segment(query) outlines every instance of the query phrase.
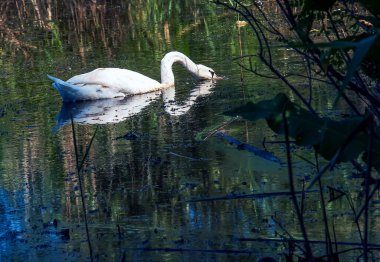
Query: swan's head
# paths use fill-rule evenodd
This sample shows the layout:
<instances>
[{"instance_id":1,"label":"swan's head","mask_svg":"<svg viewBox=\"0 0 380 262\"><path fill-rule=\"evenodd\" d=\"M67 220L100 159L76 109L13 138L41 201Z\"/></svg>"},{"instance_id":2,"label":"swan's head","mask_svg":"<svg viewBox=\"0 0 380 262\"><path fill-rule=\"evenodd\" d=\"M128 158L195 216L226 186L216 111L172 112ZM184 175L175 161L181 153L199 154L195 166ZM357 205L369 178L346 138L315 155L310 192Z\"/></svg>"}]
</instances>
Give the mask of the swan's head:
<instances>
[{"instance_id":1,"label":"swan's head","mask_svg":"<svg viewBox=\"0 0 380 262\"><path fill-rule=\"evenodd\" d=\"M197 66L197 77L201 79L211 79L209 80L217 79L221 79L215 73L215 72L212 68L199 64Z\"/></svg>"}]
</instances>

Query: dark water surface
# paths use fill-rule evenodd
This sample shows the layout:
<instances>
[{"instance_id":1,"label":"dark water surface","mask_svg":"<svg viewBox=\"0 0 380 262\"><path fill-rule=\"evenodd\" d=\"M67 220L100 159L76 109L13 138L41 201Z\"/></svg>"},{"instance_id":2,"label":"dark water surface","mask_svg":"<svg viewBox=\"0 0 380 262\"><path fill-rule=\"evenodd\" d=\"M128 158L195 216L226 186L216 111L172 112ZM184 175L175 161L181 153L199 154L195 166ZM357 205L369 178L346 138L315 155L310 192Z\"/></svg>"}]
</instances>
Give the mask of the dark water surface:
<instances>
[{"instance_id":1,"label":"dark water surface","mask_svg":"<svg viewBox=\"0 0 380 262\"><path fill-rule=\"evenodd\" d=\"M198 202L185 202L194 199L288 191L287 166L237 148L214 136L202 140L207 131L224 125L225 132L241 141L263 149L262 141L283 140L267 128L264 121L253 123L237 120L230 123L221 113L249 100L257 101L271 98L280 91L290 93L279 81L262 78L241 70L234 57L255 53L256 43L249 27L236 28L235 23L239 17L204 1L108 1L97 4L79 4L75 0L52 5L50 21L48 9L29 6L16 8L11 0L3 25L0 56L0 261L68 261L89 260L75 160L70 114L74 117L80 157L84 154L94 132L98 129L83 172L83 178L90 233L96 261L149 260L153 261L226 260L256 259L266 255L280 253L288 248L277 242L243 241L243 239L288 237L288 233L297 238L302 238L289 196L272 196L247 199ZM158 80L160 75L160 59L171 50L183 52L194 61L211 67L226 79L215 82L198 82L179 65L175 65L176 89L126 99L63 105L59 96L45 75L50 74L64 79L100 67L119 67L134 70ZM359 242L352 215L342 201L328 204L329 214L333 216L339 241ZM318 194L310 193L306 200L306 221L312 240L324 240L324 235ZM342 179L351 175L349 169L341 168L325 176L327 183L355 190L350 181ZM333 98L321 85L315 95L316 108L325 114L331 106ZM299 159L294 159L298 191L304 179L309 180L315 172ZM285 70L297 67L297 60L290 62L286 49L278 48L276 57ZM284 147L280 144L266 144L266 149L285 163ZM311 159L314 155L307 149L294 148L295 153ZM371 242L377 242L376 221L372 221ZM254 61L259 71L263 66Z\"/></svg>"}]
</instances>

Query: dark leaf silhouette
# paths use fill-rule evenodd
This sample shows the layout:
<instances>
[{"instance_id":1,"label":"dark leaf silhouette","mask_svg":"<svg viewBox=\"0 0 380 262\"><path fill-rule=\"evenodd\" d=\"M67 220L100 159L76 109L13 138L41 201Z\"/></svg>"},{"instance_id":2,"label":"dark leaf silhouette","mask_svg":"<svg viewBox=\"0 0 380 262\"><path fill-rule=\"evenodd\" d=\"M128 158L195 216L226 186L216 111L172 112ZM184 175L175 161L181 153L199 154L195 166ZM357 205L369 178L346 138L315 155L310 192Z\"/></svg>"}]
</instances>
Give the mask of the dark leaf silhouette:
<instances>
[{"instance_id":1,"label":"dark leaf silhouette","mask_svg":"<svg viewBox=\"0 0 380 262\"><path fill-rule=\"evenodd\" d=\"M275 98L255 103L250 103L224 113L230 116L240 116L248 120L253 121L265 118L269 127L275 132L279 134L284 134L283 122L284 124L283 110L288 121L289 135L293 137L298 145L305 146L313 146L316 151L326 159L330 160L336 157L335 161L336 163L357 159L361 154L366 152L368 143L368 135L366 129L369 119L366 117L354 117L340 121L336 121L326 117L320 117L292 102L289 99L285 94L280 93ZM374 140L374 152L372 152L375 166L378 170L380 166L380 153L379 149L380 141L376 137ZM362 160L366 161L364 156Z\"/></svg>"}]
</instances>

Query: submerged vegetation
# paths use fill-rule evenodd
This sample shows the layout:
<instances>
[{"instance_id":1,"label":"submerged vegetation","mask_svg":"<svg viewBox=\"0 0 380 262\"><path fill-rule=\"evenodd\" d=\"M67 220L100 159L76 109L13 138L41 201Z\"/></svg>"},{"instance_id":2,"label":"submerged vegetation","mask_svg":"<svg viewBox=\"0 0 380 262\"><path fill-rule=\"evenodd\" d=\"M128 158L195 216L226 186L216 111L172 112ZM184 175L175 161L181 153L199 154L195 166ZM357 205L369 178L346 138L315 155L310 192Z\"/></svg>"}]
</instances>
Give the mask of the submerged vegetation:
<instances>
[{"instance_id":1,"label":"submerged vegetation","mask_svg":"<svg viewBox=\"0 0 380 262\"><path fill-rule=\"evenodd\" d=\"M304 1L174 0L67 0L5 0L0 3L0 229L0 260L44 259L79 260L226 260L333 261L355 259L369 260L378 257L377 213L379 180L378 123L379 116L378 5L365 1ZM118 122L98 125L100 114L85 113L92 107L105 112L111 105L87 104L62 105L58 94L50 88L46 74L53 73L63 78L99 67L125 67L155 78L159 77L159 62L165 53L176 49L203 63L209 65L226 78L205 88L176 67L177 90L173 98L186 105L186 114L170 114L176 107L167 107L157 96L146 102L148 106ZM70 117L80 124L65 125ZM58 122L62 115L66 116L64 124Z\"/></svg>"}]
</instances>

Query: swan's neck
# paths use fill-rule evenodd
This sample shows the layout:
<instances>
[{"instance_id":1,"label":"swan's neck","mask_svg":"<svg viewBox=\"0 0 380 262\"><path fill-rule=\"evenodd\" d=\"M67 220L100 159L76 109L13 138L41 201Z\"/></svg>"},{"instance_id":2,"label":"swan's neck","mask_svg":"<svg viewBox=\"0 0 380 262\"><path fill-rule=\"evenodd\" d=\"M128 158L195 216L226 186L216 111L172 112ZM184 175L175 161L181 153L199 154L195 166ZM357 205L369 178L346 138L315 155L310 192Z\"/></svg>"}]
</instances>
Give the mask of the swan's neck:
<instances>
[{"instance_id":1,"label":"swan's neck","mask_svg":"<svg viewBox=\"0 0 380 262\"><path fill-rule=\"evenodd\" d=\"M186 69L194 75L197 76L198 72L197 65L192 61L185 55L179 52L169 52L171 53L167 53L161 61L161 83L169 86L174 85L174 75L172 69L172 67L173 63L178 62L182 64Z\"/></svg>"}]
</instances>

